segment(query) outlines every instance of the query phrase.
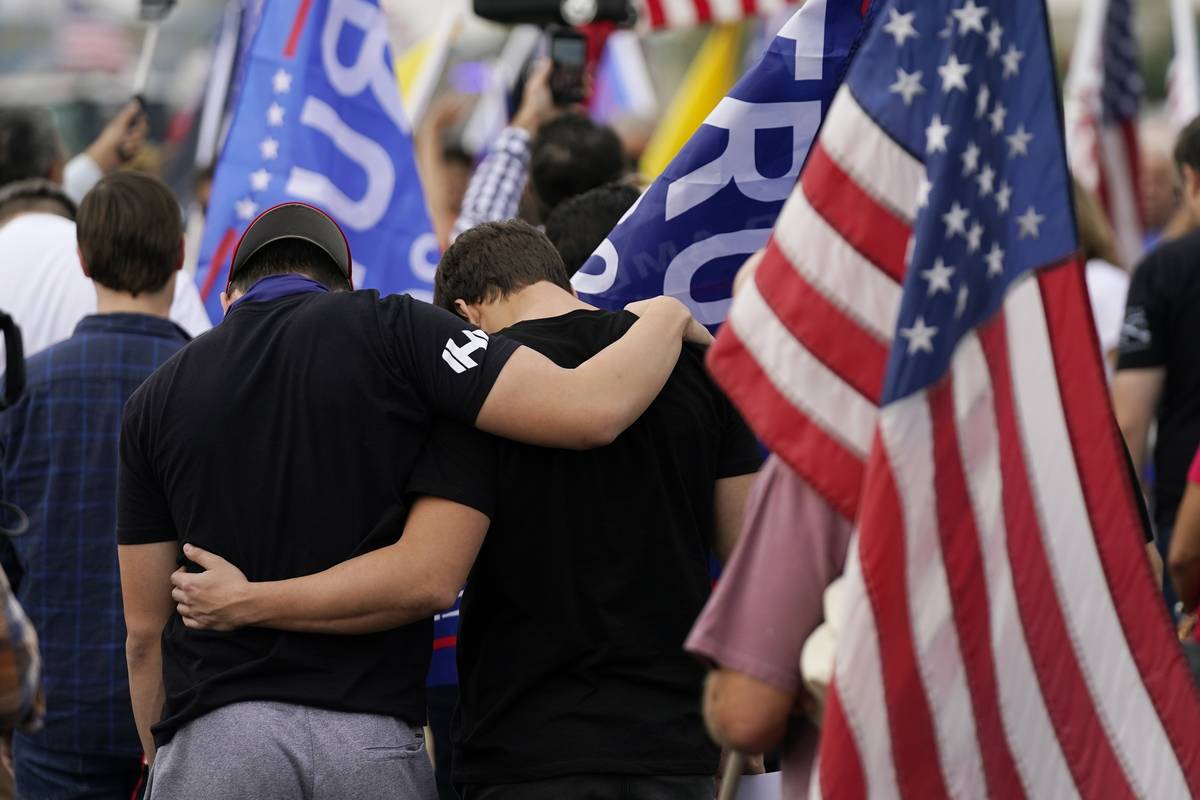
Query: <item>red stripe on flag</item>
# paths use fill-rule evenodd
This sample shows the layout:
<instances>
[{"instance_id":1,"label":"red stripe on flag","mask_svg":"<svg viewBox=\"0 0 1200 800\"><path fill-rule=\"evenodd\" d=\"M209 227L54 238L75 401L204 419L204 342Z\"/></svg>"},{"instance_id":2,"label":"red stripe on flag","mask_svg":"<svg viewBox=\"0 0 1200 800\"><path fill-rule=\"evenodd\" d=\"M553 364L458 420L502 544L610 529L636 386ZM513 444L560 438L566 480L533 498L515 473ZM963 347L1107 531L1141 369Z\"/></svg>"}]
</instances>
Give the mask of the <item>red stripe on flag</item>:
<instances>
[{"instance_id":1,"label":"red stripe on flag","mask_svg":"<svg viewBox=\"0 0 1200 800\"><path fill-rule=\"evenodd\" d=\"M200 292L203 301L207 301L219 276L224 272L226 259L231 255L231 251L235 243L236 231L230 227L223 235L211 261Z\"/></svg>"},{"instance_id":2,"label":"red stripe on flag","mask_svg":"<svg viewBox=\"0 0 1200 800\"><path fill-rule=\"evenodd\" d=\"M285 58L290 58L294 57L297 46L311 8L312 0L301 0L300 5L295 17L284 48L283 54Z\"/></svg>"},{"instance_id":3,"label":"red stripe on flag","mask_svg":"<svg viewBox=\"0 0 1200 800\"><path fill-rule=\"evenodd\" d=\"M987 582L980 542L962 463L953 393L954 376L953 371L927 393L932 425L938 529L960 651L970 692L979 748L983 763L989 796L1000 798L1022 798L1025 794L1003 725L992 642Z\"/></svg>"},{"instance_id":4,"label":"red stripe on flag","mask_svg":"<svg viewBox=\"0 0 1200 800\"><path fill-rule=\"evenodd\" d=\"M847 519L855 519L864 463L844 445L798 409L777 390L736 334L732 325L727 324L708 353L708 366L713 375L761 439L814 487Z\"/></svg>"},{"instance_id":5,"label":"red stripe on flag","mask_svg":"<svg viewBox=\"0 0 1200 800\"><path fill-rule=\"evenodd\" d=\"M433 641L433 650L440 650L455 647L457 642L457 635L451 635L437 638Z\"/></svg>"},{"instance_id":6,"label":"red stripe on flag","mask_svg":"<svg viewBox=\"0 0 1200 800\"><path fill-rule=\"evenodd\" d=\"M646 5L649 15L650 26L653 28L659 28L664 27L666 23L666 19L663 6L663 0L646 0Z\"/></svg>"},{"instance_id":7,"label":"red stripe on flag","mask_svg":"<svg viewBox=\"0 0 1200 800\"><path fill-rule=\"evenodd\" d=\"M896 778L901 796L933 800L949 797L941 770L934 723L916 653L907 580L906 537L926 534L922 531L907 531L899 521L904 518L892 468L878 434L866 470L859 524L859 556L865 585L875 619Z\"/></svg>"},{"instance_id":8,"label":"red stripe on flag","mask_svg":"<svg viewBox=\"0 0 1200 800\"><path fill-rule=\"evenodd\" d=\"M1134 794L1101 721L1074 651L1055 588L1032 495L1013 391L1004 315L1000 314L978 331L991 378L1000 449L1004 517L1015 594L1026 639L1046 707L1079 794L1084 797L1132 798Z\"/></svg>"},{"instance_id":9,"label":"red stripe on flag","mask_svg":"<svg viewBox=\"0 0 1200 800\"><path fill-rule=\"evenodd\" d=\"M764 299L785 326L813 355L875 405L880 404L889 351L885 345L858 325L814 288L795 269L776 244L771 243L755 275L756 283Z\"/></svg>"},{"instance_id":10,"label":"red stripe on flag","mask_svg":"<svg viewBox=\"0 0 1200 800\"><path fill-rule=\"evenodd\" d=\"M754 17L759 15L759 11L757 5L757 0L741 0L741 5L742 11L745 17Z\"/></svg>"},{"instance_id":11,"label":"red stripe on flag","mask_svg":"<svg viewBox=\"0 0 1200 800\"><path fill-rule=\"evenodd\" d=\"M1079 353L1077 342L1094 339L1092 318L1082 266L1076 261L1053 269L1040 271L1039 277L1062 401L1080 481L1109 589L1138 671L1165 729L1193 796L1200 797L1200 739L1191 723L1200 715L1200 704L1143 551L1142 529L1131 482L1123 466L1125 458L1118 429L1109 406L1104 373L1098 351Z\"/></svg>"},{"instance_id":12,"label":"red stripe on flag","mask_svg":"<svg viewBox=\"0 0 1200 800\"><path fill-rule=\"evenodd\" d=\"M710 6L708 0L691 0L696 12L696 22L701 23L708 22L713 19L712 11Z\"/></svg>"},{"instance_id":13,"label":"red stripe on flag","mask_svg":"<svg viewBox=\"0 0 1200 800\"><path fill-rule=\"evenodd\" d=\"M823 756L814 768L820 770L821 796L830 800L857 800L868 797L865 777L857 747L840 704L836 685L831 685L827 693L824 714L821 726L821 751Z\"/></svg>"},{"instance_id":14,"label":"red stripe on flag","mask_svg":"<svg viewBox=\"0 0 1200 800\"><path fill-rule=\"evenodd\" d=\"M801 181L804 192L813 208L860 253L898 283L902 282L906 271L905 260L911 230L907 225L860 187L858 183L835 163L819 141L812 147Z\"/></svg>"}]
</instances>

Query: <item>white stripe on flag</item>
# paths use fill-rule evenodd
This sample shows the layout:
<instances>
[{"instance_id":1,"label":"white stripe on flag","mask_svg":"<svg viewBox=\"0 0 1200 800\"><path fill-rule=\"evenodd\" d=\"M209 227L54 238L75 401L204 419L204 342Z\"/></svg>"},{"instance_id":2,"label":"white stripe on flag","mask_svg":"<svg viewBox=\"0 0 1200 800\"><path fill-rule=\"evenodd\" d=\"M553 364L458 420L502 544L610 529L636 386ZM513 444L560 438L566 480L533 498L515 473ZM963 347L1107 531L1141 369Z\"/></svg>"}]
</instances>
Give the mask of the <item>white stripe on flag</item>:
<instances>
[{"instance_id":1,"label":"white stripe on flag","mask_svg":"<svg viewBox=\"0 0 1200 800\"><path fill-rule=\"evenodd\" d=\"M975 333L970 333L959 345L952 362L955 416L961 461L978 534L987 588L992 647L999 705L1005 733L1027 795L1074 800L1078 795L1040 691L1018 607L1009 558L1002 492L1003 486L999 456L1000 445L990 376L983 350Z\"/></svg>"},{"instance_id":2,"label":"white stripe on flag","mask_svg":"<svg viewBox=\"0 0 1200 800\"><path fill-rule=\"evenodd\" d=\"M859 187L910 225L917 215L917 188L926 175L923 165L901 148L867 115L847 87L843 85L831 106L820 139L820 144L841 169L853 178Z\"/></svg>"},{"instance_id":3,"label":"white stripe on flag","mask_svg":"<svg viewBox=\"0 0 1200 800\"><path fill-rule=\"evenodd\" d=\"M740 20L746 16L742 9L740 0L709 0L709 4L714 22L732 22Z\"/></svg>"},{"instance_id":4,"label":"white stripe on flag","mask_svg":"<svg viewBox=\"0 0 1200 800\"><path fill-rule=\"evenodd\" d=\"M1140 235L1141 227L1137 208L1138 198L1124 136L1120 125L1101 125L1098 132L1098 144L1112 220L1114 234L1116 238L1120 256L1125 266L1131 267L1138 261L1143 249L1143 243Z\"/></svg>"},{"instance_id":5,"label":"white stripe on flag","mask_svg":"<svg viewBox=\"0 0 1200 800\"><path fill-rule=\"evenodd\" d=\"M783 325L761 295L754 281L748 281L735 300L728 321L746 348L780 393L833 437L842 442L860 458L865 460L870 448L878 409L810 353Z\"/></svg>"},{"instance_id":6,"label":"white stripe on flag","mask_svg":"<svg viewBox=\"0 0 1200 800\"><path fill-rule=\"evenodd\" d=\"M880 433L897 491L903 518L898 534L904 536L906 556L905 572L914 650L935 729L942 770L950 797L967 797L986 787L970 692L956 630L954 612L940 542L933 457L933 426L926 392L922 391L884 407L880 416Z\"/></svg>"},{"instance_id":7,"label":"white stripe on flag","mask_svg":"<svg viewBox=\"0 0 1200 800\"><path fill-rule=\"evenodd\" d=\"M684 27L694 25L699 21L696 7L693 0L663 0L663 7L668 27Z\"/></svg>"},{"instance_id":8,"label":"white stripe on flag","mask_svg":"<svg viewBox=\"0 0 1200 800\"><path fill-rule=\"evenodd\" d=\"M804 280L849 317L885 344L890 342L895 331L901 300L901 287L845 241L811 205L801 187L794 191L785 206L775 230L775 240L787 259Z\"/></svg>"},{"instance_id":9,"label":"white stripe on flag","mask_svg":"<svg viewBox=\"0 0 1200 800\"><path fill-rule=\"evenodd\" d=\"M780 30L778 36L791 39L795 42L795 80L800 81L821 80L823 76L825 49L825 34L826 0L808 0L799 12L793 15Z\"/></svg>"},{"instance_id":10,"label":"white stripe on flag","mask_svg":"<svg viewBox=\"0 0 1200 800\"><path fill-rule=\"evenodd\" d=\"M887 699L882 680L882 662L878 648L878 633L862 573L858 552L858 540L856 535L848 548L842 588L843 608L842 619L837 627L844 637L838 648L835 666L835 678L838 696L847 725L854 740L866 781L866 796L878 800L898 800L899 794L892 756L890 730L886 719ZM814 771L819 771L819 760L814 766Z\"/></svg>"},{"instance_id":11,"label":"white stripe on flag","mask_svg":"<svg viewBox=\"0 0 1200 800\"><path fill-rule=\"evenodd\" d=\"M1049 564L1070 637L1070 644L1075 650L1094 705L1137 796L1151 798L1188 797L1188 787L1160 719L1148 695L1123 633L1097 549L1073 456L1074 452L1066 426L1039 285L1031 276L1012 289L1005 304L1006 326L1016 411L1035 504L1039 517Z\"/></svg>"}]
</instances>

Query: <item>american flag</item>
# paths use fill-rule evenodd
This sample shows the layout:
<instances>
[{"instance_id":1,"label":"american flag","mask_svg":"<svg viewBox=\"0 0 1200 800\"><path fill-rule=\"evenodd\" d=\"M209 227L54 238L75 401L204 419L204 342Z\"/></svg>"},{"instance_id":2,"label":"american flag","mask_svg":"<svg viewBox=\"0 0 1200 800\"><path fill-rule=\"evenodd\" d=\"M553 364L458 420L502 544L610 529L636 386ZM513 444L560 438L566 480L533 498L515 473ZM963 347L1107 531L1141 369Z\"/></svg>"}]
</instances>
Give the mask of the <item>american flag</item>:
<instances>
[{"instance_id":1,"label":"american flag","mask_svg":"<svg viewBox=\"0 0 1200 800\"><path fill-rule=\"evenodd\" d=\"M848 560L834 687L827 700L816 789L826 797L1194 797L1200 791L1200 706L1144 558L1141 530L1115 424L1109 409L1077 247L1044 0L893 0L880 6L874 28L854 62L754 278L739 294L709 358L713 372L766 442L858 526Z\"/></svg>"},{"instance_id":2,"label":"american flag","mask_svg":"<svg viewBox=\"0 0 1200 800\"><path fill-rule=\"evenodd\" d=\"M734 22L751 17L771 14L791 5L799 5L798 0L640 0L639 23L644 30L690 27L702 24Z\"/></svg>"},{"instance_id":3,"label":"american flag","mask_svg":"<svg viewBox=\"0 0 1200 800\"><path fill-rule=\"evenodd\" d=\"M1140 153L1138 145L1137 124L1142 84L1137 62L1137 46L1133 28L1132 0L1094 0L1085 4L1067 81L1068 147L1071 169L1084 188L1098 195L1114 232L1119 255L1125 266L1134 266L1143 252L1143 215L1139 200Z\"/></svg>"}]
</instances>

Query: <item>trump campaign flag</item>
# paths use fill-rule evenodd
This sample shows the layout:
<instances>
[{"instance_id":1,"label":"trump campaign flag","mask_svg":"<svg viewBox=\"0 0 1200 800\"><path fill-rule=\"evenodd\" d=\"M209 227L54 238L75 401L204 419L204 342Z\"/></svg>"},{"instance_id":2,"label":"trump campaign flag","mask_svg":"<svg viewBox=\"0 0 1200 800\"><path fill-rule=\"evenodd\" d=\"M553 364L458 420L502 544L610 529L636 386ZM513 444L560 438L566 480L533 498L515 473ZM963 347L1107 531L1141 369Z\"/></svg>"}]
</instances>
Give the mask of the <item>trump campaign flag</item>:
<instances>
[{"instance_id":1,"label":"trump campaign flag","mask_svg":"<svg viewBox=\"0 0 1200 800\"><path fill-rule=\"evenodd\" d=\"M713 327L723 321L729 306L733 276L745 258L766 243L774 223L797 178L825 112L840 83L864 27L865 0L808 0L781 30L759 62L743 76L575 276L572 283L582 298L602 308L618 309L632 301L669 293L686 303L700 322Z\"/></svg>"},{"instance_id":2,"label":"trump campaign flag","mask_svg":"<svg viewBox=\"0 0 1200 800\"><path fill-rule=\"evenodd\" d=\"M1063 797L1195 798L1200 790L1200 705L1148 567L1133 488L1110 407L1078 249L1044 0L888 0L836 100L761 264L738 297L709 357L716 377L769 446L858 525L847 560L833 687L827 698L814 795L828 798Z\"/></svg>"},{"instance_id":3,"label":"trump campaign flag","mask_svg":"<svg viewBox=\"0 0 1200 800\"><path fill-rule=\"evenodd\" d=\"M231 127L218 162L197 273L206 307L214 321L222 317L217 293L224 287L233 250L242 232L260 212L283 201L296 200L310 203L328 212L342 227L353 251L355 288L376 288L382 293L407 292L428 300L438 255L413 157L411 140L392 66L385 21L379 5L371 0L267 0L249 54L243 66Z\"/></svg>"}]
</instances>

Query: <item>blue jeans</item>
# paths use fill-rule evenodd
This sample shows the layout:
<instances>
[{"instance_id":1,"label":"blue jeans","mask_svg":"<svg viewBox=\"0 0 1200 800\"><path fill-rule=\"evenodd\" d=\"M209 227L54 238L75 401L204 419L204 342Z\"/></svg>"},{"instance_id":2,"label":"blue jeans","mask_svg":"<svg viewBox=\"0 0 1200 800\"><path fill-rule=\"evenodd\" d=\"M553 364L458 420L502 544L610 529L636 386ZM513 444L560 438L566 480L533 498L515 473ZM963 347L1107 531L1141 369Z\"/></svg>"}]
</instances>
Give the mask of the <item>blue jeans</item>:
<instances>
[{"instance_id":1,"label":"blue jeans","mask_svg":"<svg viewBox=\"0 0 1200 800\"><path fill-rule=\"evenodd\" d=\"M138 790L142 772L140 755L132 756L87 755L47 749L32 743L18 734L13 741L13 757L17 800L131 800Z\"/></svg>"}]
</instances>

